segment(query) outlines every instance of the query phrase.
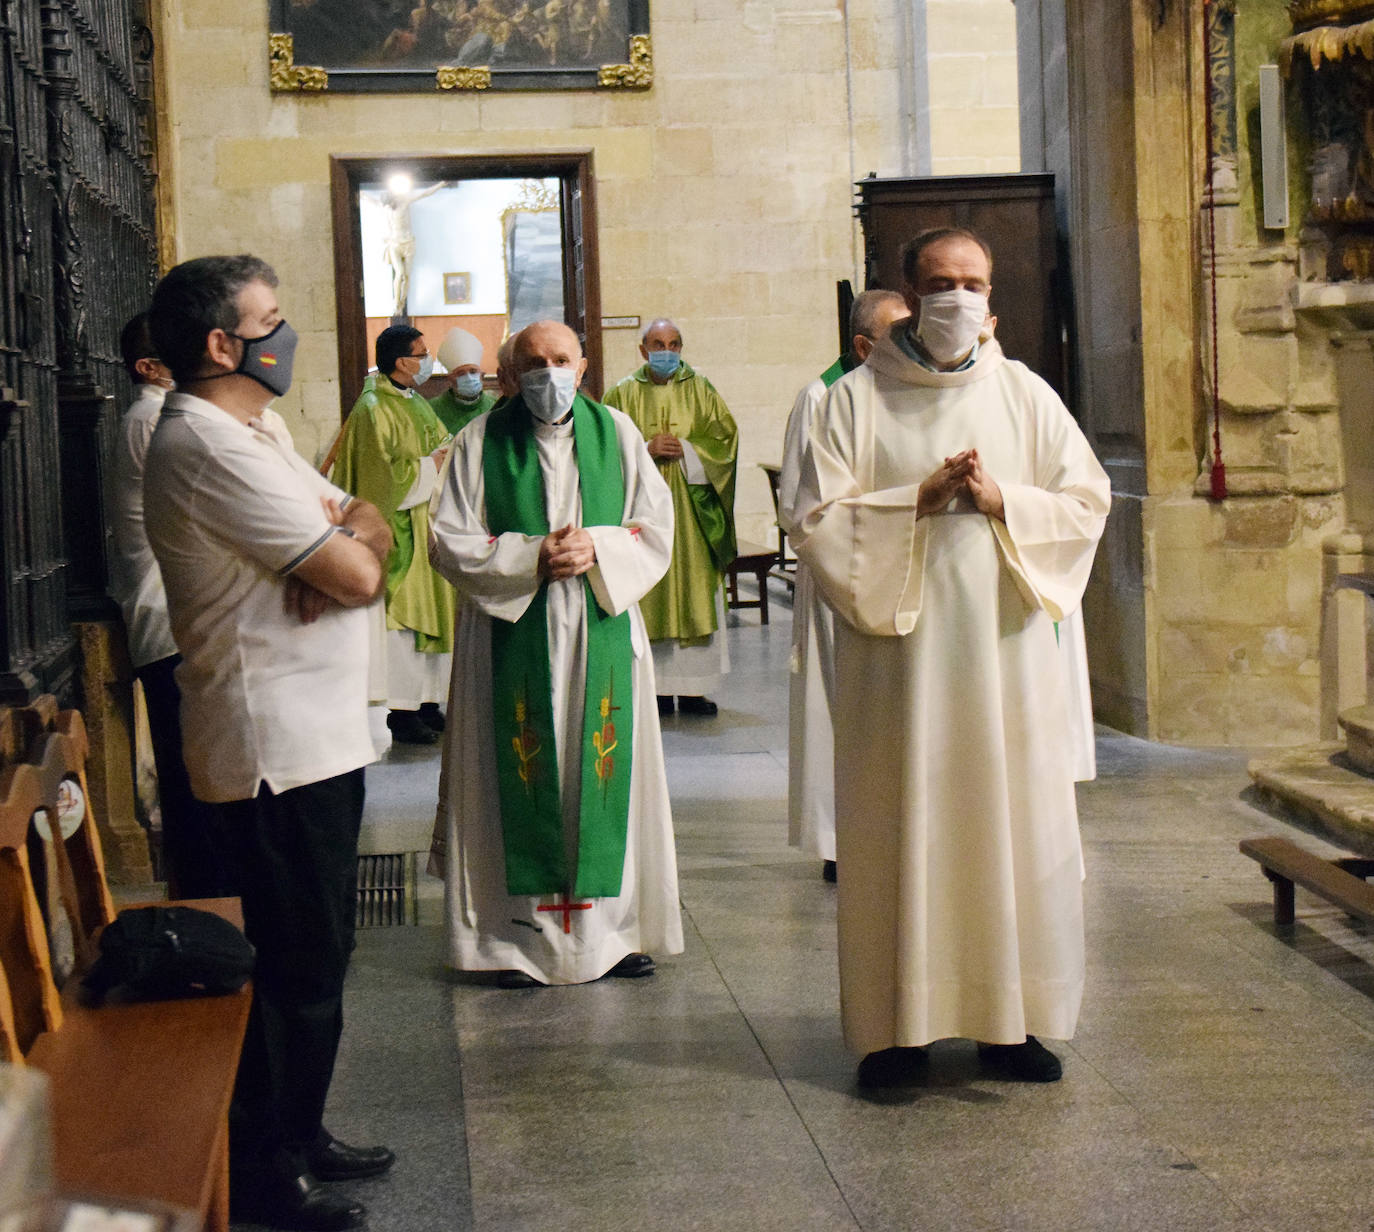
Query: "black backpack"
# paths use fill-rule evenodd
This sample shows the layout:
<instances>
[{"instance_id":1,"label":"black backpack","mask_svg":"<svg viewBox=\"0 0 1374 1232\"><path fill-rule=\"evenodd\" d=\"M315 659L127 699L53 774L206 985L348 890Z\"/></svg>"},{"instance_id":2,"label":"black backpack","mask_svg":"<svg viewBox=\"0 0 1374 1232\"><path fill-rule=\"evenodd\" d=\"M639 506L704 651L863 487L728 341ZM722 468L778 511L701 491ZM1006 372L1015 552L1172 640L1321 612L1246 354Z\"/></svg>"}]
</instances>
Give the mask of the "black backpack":
<instances>
[{"instance_id":1,"label":"black backpack","mask_svg":"<svg viewBox=\"0 0 1374 1232\"><path fill-rule=\"evenodd\" d=\"M256 951L237 927L217 914L186 906L153 906L123 910L99 937L100 954L82 981L87 1000L96 1004L112 990L120 989L120 1000L157 1000L199 995L221 995L241 989L252 973Z\"/></svg>"}]
</instances>

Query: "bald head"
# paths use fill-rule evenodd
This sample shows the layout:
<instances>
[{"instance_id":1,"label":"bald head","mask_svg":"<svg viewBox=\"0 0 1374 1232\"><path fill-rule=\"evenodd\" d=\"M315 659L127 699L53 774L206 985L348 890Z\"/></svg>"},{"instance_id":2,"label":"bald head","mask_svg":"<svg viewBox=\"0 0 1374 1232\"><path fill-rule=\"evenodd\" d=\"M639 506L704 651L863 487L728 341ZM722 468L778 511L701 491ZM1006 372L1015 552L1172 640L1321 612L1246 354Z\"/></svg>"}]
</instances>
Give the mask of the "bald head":
<instances>
[{"instance_id":1,"label":"bald head","mask_svg":"<svg viewBox=\"0 0 1374 1232\"><path fill-rule=\"evenodd\" d=\"M660 349L673 349L680 350L682 346L682 333L672 320L665 318L656 318L646 327L641 336L641 344L644 350L649 351Z\"/></svg>"},{"instance_id":2,"label":"bald head","mask_svg":"<svg viewBox=\"0 0 1374 1232\"><path fill-rule=\"evenodd\" d=\"M857 337L862 337L872 343L881 338L895 321L908 317L910 312L901 293L889 290L871 290L860 293L853 302L849 318L849 332L852 343Z\"/></svg>"},{"instance_id":3,"label":"bald head","mask_svg":"<svg viewBox=\"0 0 1374 1232\"><path fill-rule=\"evenodd\" d=\"M577 334L564 323L553 320L543 320L531 324L515 336L511 354L512 368L517 379L524 374L539 368L559 367L574 370L579 384L587 366Z\"/></svg>"}]
</instances>

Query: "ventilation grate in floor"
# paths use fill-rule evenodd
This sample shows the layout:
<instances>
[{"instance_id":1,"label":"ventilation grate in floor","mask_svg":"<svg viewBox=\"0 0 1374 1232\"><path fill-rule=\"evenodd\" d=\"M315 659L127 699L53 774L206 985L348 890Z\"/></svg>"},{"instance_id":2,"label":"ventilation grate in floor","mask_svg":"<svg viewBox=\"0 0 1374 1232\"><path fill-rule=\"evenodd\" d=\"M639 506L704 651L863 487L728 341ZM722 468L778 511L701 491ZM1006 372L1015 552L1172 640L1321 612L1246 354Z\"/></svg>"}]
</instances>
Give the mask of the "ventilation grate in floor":
<instances>
[{"instance_id":1,"label":"ventilation grate in floor","mask_svg":"<svg viewBox=\"0 0 1374 1232\"><path fill-rule=\"evenodd\" d=\"M360 928L418 924L417 878L418 852L405 853L363 855L358 857L356 926Z\"/></svg>"}]
</instances>

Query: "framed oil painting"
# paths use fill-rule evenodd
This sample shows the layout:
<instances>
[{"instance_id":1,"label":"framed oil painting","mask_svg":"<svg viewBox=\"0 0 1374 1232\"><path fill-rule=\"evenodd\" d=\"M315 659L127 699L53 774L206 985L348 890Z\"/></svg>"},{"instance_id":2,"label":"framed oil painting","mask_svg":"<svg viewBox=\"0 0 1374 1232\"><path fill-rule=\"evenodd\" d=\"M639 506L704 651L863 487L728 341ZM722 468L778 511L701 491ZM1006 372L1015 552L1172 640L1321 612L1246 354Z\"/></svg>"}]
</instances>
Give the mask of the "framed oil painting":
<instances>
[{"instance_id":1,"label":"framed oil painting","mask_svg":"<svg viewBox=\"0 0 1374 1232\"><path fill-rule=\"evenodd\" d=\"M646 88L652 84L652 56L649 35L649 0L271 0L270 66L273 91L334 92L382 92Z\"/></svg>"}]
</instances>

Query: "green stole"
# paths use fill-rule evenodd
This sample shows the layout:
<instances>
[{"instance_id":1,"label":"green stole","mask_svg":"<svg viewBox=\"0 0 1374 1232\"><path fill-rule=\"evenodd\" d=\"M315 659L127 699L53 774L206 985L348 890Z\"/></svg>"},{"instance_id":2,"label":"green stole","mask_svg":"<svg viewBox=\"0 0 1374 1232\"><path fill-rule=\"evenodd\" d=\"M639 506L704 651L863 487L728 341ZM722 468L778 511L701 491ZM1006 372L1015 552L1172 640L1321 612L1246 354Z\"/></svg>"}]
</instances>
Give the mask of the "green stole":
<instances>
[{"instance_id":1,"label":"green stole","mask_svg":"<svg viewBox=\"0 0 1374 1232\"><path fill-rule=\"evenodd\" d=\"M504 840L507 890L511 896L540 896L567 892L583 897L617 897L620 893L625 859L633 733L631 624L628 611L613 617L602 612L584 576L587 639L577 867L568 870L552 704L547 619L547 583L542 583L524 614L514 622L491 619L493 707L498 788ZM486 422L483 458L487 527L492 536L507 532L546 536L550 531L537 449L529 411L518 397L493 410ZM614 420L605 408L578 393L574 402L573 421L583 525L622 525L625 487Z\"/></svg>"},{"instance_id":2,"label":"green stole","mask_svg":"<svg viewBox=\"0 0 1374 1232\"><path fill-rule=\"evenodd\" d=\"M859 365L857 357L851 352L846 352L821 374L820 378L827 388L831 386L844 375Z\"/></svg>"}]
</instances>

